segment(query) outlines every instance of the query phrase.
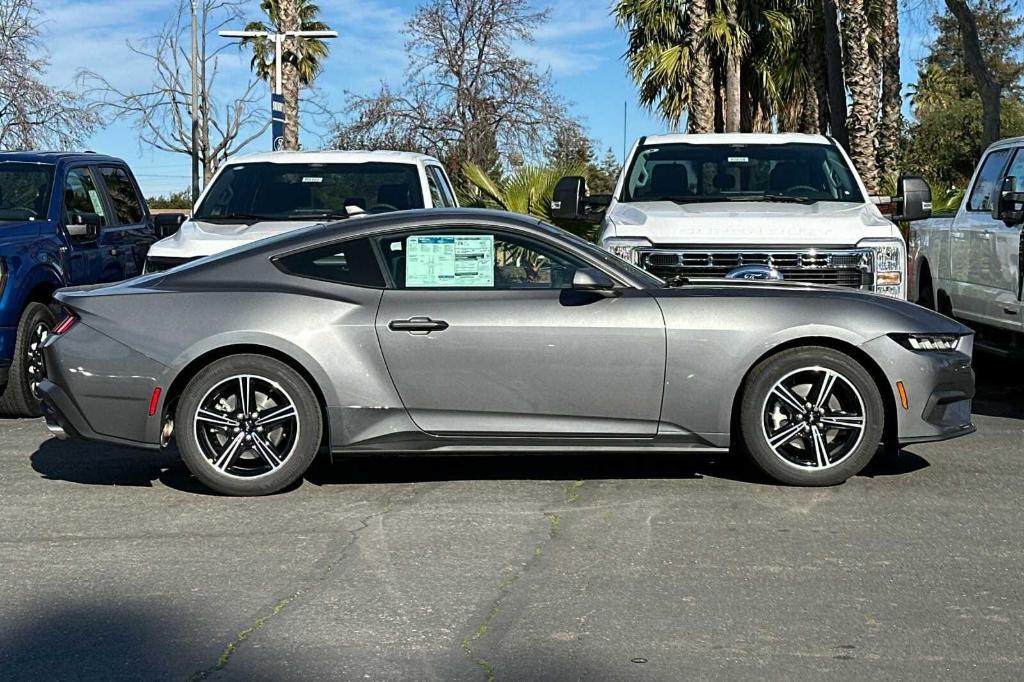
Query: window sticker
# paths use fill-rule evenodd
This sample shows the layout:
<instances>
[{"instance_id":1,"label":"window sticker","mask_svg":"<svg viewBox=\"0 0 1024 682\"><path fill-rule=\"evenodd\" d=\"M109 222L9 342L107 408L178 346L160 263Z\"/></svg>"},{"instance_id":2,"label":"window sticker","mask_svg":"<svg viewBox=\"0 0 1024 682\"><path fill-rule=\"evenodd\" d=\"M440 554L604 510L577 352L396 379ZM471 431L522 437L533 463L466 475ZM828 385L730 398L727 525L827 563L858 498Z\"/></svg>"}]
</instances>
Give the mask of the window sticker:
<instances>
[{"instance_id":1,"label":"window sticker","mask_svg":"<svg viewBox=\"0 0 1024 682\"><path fill-rule=\"evenodd\" d=\"M304 183L323 183L323 177L317 176L304 176L301 181Z\"/></svg>"},{"instance_id":2,"label":"window sticker","mask_svg":"<svg viewBox=\"0 0 1024 682\"><path fill-rule=\"evenodd\" d=\"M474 235L470 236L448 235L420 236L408 236L406 260L406 287L494 287L494 235Z\"/></svg>"},{"instance_id":3,"label":"window sticker","mask_svg":"<svg viewBox=\"0 0 1024 682\"><path fill-rule=\"evenodd\" d=\"M89 189L88 192L89 198L93 208L93 212L101 216L104 214L100 197L98 196L98 192L94 189Z\"/></svg>"},{"instance_id":4,"label":"window sticker","mask_svg":"<svg viewBox=\"0 0 1024 682\"><path fill-rule=\"evenodd\" d=\"M731 156L726 160L730 163L749 163L749 157L743 156Z\"/></svg>"}]
</instances>

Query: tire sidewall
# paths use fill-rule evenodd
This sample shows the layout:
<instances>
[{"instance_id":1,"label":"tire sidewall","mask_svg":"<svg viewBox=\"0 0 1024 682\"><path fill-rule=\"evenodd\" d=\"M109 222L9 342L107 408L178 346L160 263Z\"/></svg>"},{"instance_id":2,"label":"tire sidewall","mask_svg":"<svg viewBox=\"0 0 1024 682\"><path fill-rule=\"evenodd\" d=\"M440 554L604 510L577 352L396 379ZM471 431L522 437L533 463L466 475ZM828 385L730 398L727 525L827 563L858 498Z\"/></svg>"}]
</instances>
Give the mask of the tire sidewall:
<instances>
[{"instance_id":1,"label":"tire sidewall","mask_svg":"<svg viewBox=\"0 0 1024 682\"><path fill-rule=\"evenodd\" d=\"M767 359L757 366L751 375L744 393L740 416L743 442L752 460L765 473L778 482L793 485L812 486L835 485L860 472L873 458L878 450L884 431L885 410L877 385L868 371L857 361L844 353L825 347L806 347L786 351ZM763 408L769 393L778 380L799 369L816 366L827 368L837 372L850 381L859 393L864 404L866 424L860 443L842 462L825 470L804 469L784 462L769 446L762 430Z\"/></svg>"},{"instance_id":2,"label":"tire sidewall","mask_svg":"<svg viewBox=\"0 0 1024 682\"><path fill-rule=\"evenodd\" d=\"M19 320L10 376L0 404L0 413L23 417L38 417L41 413L41 405L39 400L34 394L29 385L27 350L34 330L39 323L45 323L50 331L56 323L54 312L46 304L34 301L27 304Z\"/></svg>"},{"instance_id":3,"label":"tire sidewall","mask_svg":"<svg viewBox=\"0 0 1024 682\"><path fill-rule=\"evenodd\" d=\"M304 474L315 457L320 445L323 429L323 422L319 403L312 389L299 373L284 363L271 358L257 355L234 355L215 361L200 371L189 381L178 403L175 416L175 439L182 459L193 475L209 488L225 494L239 496L258 496L278 492L295 482ZM277 471L252 479L229 476L217 471L203 453L195 434L194 417L201 401L212 388L226 379L239 374L258 375L279 384L289 395L296 407L299 417L299 435L293 451Z\"/></svg>"}]
</instances>

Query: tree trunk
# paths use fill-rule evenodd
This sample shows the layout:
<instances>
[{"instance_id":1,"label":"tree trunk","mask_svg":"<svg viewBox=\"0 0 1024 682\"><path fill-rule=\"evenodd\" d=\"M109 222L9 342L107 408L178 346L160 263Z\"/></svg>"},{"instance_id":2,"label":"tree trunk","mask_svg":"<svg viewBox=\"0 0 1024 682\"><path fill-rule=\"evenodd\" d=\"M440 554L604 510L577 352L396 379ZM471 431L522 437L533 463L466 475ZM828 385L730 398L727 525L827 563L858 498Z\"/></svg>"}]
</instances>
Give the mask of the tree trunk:
<instances>
[{"instance_id":1,"label":"tree trunk","mask_svg":"<svg viewBox=\"0 0 1024 682\"><path fill-rule=\"evenodd\" d=\"M833 137L849 152L850 146L847 123L846 87L843 68L843 53L838 24L836 0L821 0L827 80L827 99L829 111L829 126Z\"/></svg>"},{"instance_id":2,"label":"tree trunk","mask_svg":"<svg viewBox=\"0 0 1024 682\"><path fill-rule=\"evenodd\" d=\"M284 135L283 143L286 150L299 150L299 93L300 87L297 63L299 53L297 37L287 37L283 44L283 52L285 56L282 67L282 91L284 99L285 118ZM296 0L279 0L280 31L295 31L299 29L298 9Z\"/></svg>"},{"instance_id":3,"label":"tree trunk","mask_svg":"<svg viewBox=\"0 0 1024 682\"><path fill-rule=\"evenodd\" d=\"M710 133L715 131L715 92L710 58L704 37L707 24L707 0L692 0L687 14L689 26L687 41L691 59L687 130L692 133Z\"/></svg>"},{"instance_id":4,"label":"tree trunk","mask_svg":"<svg viewBox=\"0 0 1024 682\"><path fill-rule=\"evenodd\" d=\"M847 123L849 139L848 151L869 193L874 194L878 192L877 154L875 149L879 103L877 69L869 50L869 28L864 0L842 0L843 19L842 24L845 52L846 79L852 101Z\"/></svg>"},{"instance_id":5,"label":"tree trunk","mask_svg":"<svg viewBox=\"0 0 1024 682\"><path fill-rule=\"evenodd\" d=\"M879 135L878 160L879 170L883 178L898 171L899 163L898 154L902 120L901 110L902 106L900 67L899 25L897 0L885 0L881 48L881 105Z\"/></svg>"},{"instance_id":6,"label":"tree trunk","mask_svg":"<svg viewBox=\"0 0 1024 682\"><path fill-rule=\"evenodd\" d=\"M810 2L810 21L807 31L808 47L805 53L805 61L812 80L812 91L808 93L809 104L814 109L806 115L814 114L814 132L820 134L828 134L830 122L829 95L829 81L826 64L823 8L821 0Z\"/></svg>"},{"instance_id":7,"label":"tree trunk","mask_svg":"<svg viewBox=\"0 0 1024 682\"><path fill-rule=\"evenodd\" d=\"M725 132L742 132L742 100L741 71L742 57L738 48L734 45L727 53L725 61ZM725 0L723 4L730 31L736 31L737 20L736 0Z\"/></svg>"},{"instance_id":8,"label":"tree trunk","mask_svg":"<svg viewBox=\"0 0 1024 682\"><path fill-rule=\"evenodd\" d=\"M983 110L983 149L1000 139L1001 85L994 79L982 54L974 13L964 0L946 0L947 8L956 18L959 25L963 48L965 62L974 79L981 98Z\"/></svg>"}]
</instances>

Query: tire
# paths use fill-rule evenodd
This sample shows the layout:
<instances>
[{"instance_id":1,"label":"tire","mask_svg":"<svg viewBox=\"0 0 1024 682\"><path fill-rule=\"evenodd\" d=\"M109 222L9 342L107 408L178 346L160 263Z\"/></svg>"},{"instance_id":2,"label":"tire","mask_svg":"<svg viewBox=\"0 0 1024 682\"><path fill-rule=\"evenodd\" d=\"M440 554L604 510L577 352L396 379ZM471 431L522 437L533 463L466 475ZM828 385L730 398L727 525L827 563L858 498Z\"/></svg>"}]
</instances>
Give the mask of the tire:
<instances>
[{"instance_id":1,"label":"tire","mask_svg":"<svg viewBox=\"0 0 1024 682\"><path fill-rule=\"evenodd\" d=\"M54 313L47 305L37 302L30 302L23 312L18 324L13 358L8 383L0 399L0 415L8 417L37 417L41 415L41 404L35 394L35 386L42 377L43 370L41 353L38 352L38 346L56 323Z\"/></svg>"},{"instance_id":2,"label":"tire","mask_svg":"<svg viewBox=\"0 0 1024 682\"><path fill-rule=\"evenodd\" d=\"M756 467L778 483L801 486L825 486L838 484L861 471L873 458L879 447L884 430L885 410L878 387L866 369L850 356L827 347L809 346L784 351L766 359L753 369L745 385L740 414L742 444ZM824 380L831 376L831 390L820 407L816 406Z\"/></svg>"},{"instance_id":3,"label":"tire","mask_svg":"<svg viewBox=\"0 0 1024 682\"><path fill-rule=\"evenodd\" d=\"M178 448L187 467L206 486L218 492L235 496L259 496L278 492L294 483L304 474L317 454L323 431L322 414L316 395L301 375L283 362L264 356L247 354L230 356L217 360L198 372L184 389L176 410L175 431ZM249 397L242 403L243 386Z\"/></svg>"},{"instance_id":4,"label":"tire","mask_svg":"<svg viewBox=\"0 0 1024 682\"><path fill-rule=\"evenodd\" d=\"M932 282L930 274L922 277L919 287L917 304L931 310L937 310L935 296Z\"/></svg>"}]
</instances>

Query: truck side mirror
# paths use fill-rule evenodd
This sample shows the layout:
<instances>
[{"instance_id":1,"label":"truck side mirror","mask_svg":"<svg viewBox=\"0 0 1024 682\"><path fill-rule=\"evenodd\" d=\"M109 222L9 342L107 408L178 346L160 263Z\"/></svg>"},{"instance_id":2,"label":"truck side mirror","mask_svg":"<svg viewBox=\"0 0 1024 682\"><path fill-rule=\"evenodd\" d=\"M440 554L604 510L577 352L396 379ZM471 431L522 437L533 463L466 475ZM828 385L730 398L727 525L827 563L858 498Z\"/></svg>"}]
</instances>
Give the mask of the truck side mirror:
<instances>
[{"instance_id":1,"label":"truck side mirror","mask_svg":"<svg viewBox=\"0 0 1024 682\"><path fill-rule=\"evenodd\" d=\"M154 215L153 222L156 235L158 239L163 239L176 233L182 224L186 219L186 215L179 213L164 213Z\"/></svg>"},{"instance_id":2,"label":"truck side mirror","mask_svg":"<svg viewBox=\"0 0 1024 682\"><path fill-rule=\"evenodd\" d=\"M922 177L918 176L901 175L898 179L896 201L899 208L894 220L914 221L930 218L932 211L932 200L930 186Z\"/></svg>"},{"instance_id":3,"label":"truck side mirror","mask_svg":"<svg viewBox=\"0 0 1024 682\"><path fill-rule=\"evenodd\" d=\"M611 203L612 195L606 194L589 196L585 178L578 176L567 176L559 180L555 187L551 203L551 209L552 217L556 220L599 222L604 211Z\"/></svg>"},{"instance_id":4,"label":"truck side mirror","mask_svg":"<svg viewBox=\"0 0 1024 682\"><path fill-rule=\"evenodd\" d=\"M81 239L96 239L102 224L102 219L98 214L90 212L77 212L70 216L71 223L66 226L67 233L71 237Z\"/></svg>"},{"instance_id":5,"label":"truck side mirror","mask_svg":"<svg viewBox=\"0 0 1024 682\"><path fill-rule=\"evenodd\" d=\"M1024 192L1017 191L1016 176L1007 176L1003 181L1002 185L993 202L992 218L1003 222L1008 228L1024 223Z\"/></svg>"},{"instance_id":6,"label":"truck side mirror","mask_svg":"<svg viewBox=\"0 0 1024 682\"><path fill-rule=\"evenodd\" d=\"M568 176L560 179L557 183L554 190L551 203L551 215L556 220L583 220L583 203L586 197L586 180L580 176Z\"/></svg>"}]
</instances>

